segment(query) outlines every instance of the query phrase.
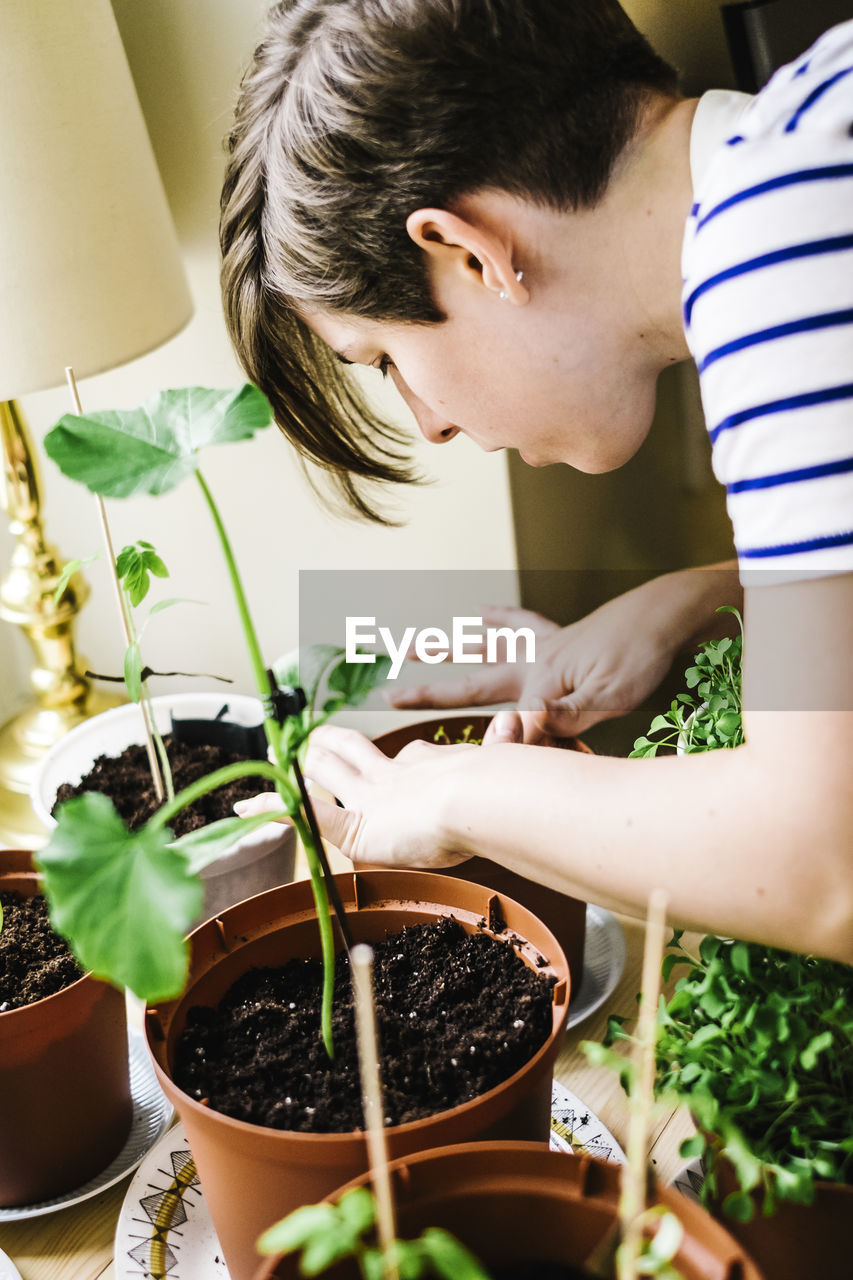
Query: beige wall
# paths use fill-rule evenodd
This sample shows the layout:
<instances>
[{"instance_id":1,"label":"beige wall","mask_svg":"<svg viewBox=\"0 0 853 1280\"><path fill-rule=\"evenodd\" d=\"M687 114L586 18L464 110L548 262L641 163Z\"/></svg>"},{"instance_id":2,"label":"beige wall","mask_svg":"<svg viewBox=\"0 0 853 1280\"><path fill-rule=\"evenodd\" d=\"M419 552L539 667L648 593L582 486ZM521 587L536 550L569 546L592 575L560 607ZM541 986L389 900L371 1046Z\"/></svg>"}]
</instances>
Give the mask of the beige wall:
<instances>
[{"instance_id":1,"label":"beige wall","mask_svg":"<svg viewBox=\"0 0 853 1280\"><path fill-rule=\"evenodd\" d=\"M273 659L297 642L296 589L299 568L514 568L515 560L505 458L485 455L462 438L445 451L421 443L416 449L422 468L436 480L430 487L398 492L399 512L408 521L402 529L381 529L338 519L323 510L304 478L289 447L273 428L250 444L221 448L204 463L205 475L220 501L234 541L265 652ZM80 384L84 408L133 406L155 389L188 384L229 386L242 380L222 323L218 290L217 214L225 135L239 78L257 38L266 2L255 0L114 0L114 8L180 235L197 309L189 328L162 349L126 367ZM194 485L166 497L109 504L117 543L142 537L156 543L173 572L167 593L211 602L204 608L185 606L162 615L152 622L148 652L152 663L234 675L238 688L251 689L251 681L216 544ZM97 549L99 538L92 500L42 461L47 532L66 557L84 557ZM102 564L86 570L93 596L78 619L78 644L96 670L116 671L122 650ZM26 687L28 649L6 624L0 624L0 716L7 713ZM22 403L37 440L69 408L65 390L27 397ZM13 542L0 515L0 573L8 561ZM395 393L378 388L377 394L399 418L406 413Z\"/></svg>"},{"instance_id":2,"label":"beige wall","mask_svg":"<svg viewBox=\"0 0 853 1280\"><path fill-rule=\"evenodd\" d=\"M657 50L679 70L684 91L690 95L699 93L710 87L731 88L734 84L720 16L720 0L620 0L624 9Z\"/></svg>"}]
</instances>

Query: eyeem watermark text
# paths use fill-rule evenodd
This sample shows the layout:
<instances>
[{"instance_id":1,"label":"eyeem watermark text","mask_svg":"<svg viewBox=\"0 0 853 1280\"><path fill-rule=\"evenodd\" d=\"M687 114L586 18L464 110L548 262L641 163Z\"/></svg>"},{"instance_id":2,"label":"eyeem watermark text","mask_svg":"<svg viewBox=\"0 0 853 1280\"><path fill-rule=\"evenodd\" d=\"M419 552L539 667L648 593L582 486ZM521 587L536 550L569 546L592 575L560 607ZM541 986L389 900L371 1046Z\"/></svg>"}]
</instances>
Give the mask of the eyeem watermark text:
<instances>
[{"instance_id":1,"label":"eyeem watermark text","mask_svg":"<svg viewBox=\"0 0 853 1280\"><path fill-rule=\"evenodd\" d=\"M535 633L531 628L483 627L482 617L472 616L453 617L451 633L439 627L426 627L419 630L413 626L405 627L398 641L389 627L377 626L375 616L347 616L345 627L345 654L347 663L375 663L378 652L363 651L377 645L392 659L388 680L397 679L407 654L412 652L421 663L437 664L449 659L454 663L493 663L499 660L514 664L519 660L529 664L535 663ZM524 657L519 657L519 645L523 641Z\"/></svg>"}]
</instances>

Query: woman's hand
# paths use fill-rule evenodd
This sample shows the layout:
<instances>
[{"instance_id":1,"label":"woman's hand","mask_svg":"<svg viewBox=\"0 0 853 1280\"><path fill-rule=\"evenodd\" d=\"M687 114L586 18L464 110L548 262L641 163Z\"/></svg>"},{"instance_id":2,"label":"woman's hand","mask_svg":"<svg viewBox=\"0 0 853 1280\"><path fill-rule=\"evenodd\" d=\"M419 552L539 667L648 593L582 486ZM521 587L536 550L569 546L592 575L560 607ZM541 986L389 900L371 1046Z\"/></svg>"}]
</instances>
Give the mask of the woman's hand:
<instances>
[{"instance_id":1,"label":"woman's hand","mask_svg":"<svg viewBox=\"0 0 853 1280\"><path fill-rule=\"evenodd\" d=\"M444 782L459 766L461 756L480 749L473 744L440 745L416 741L406 746L392 760L356 730L325 725L312 732L303 772L313 785L312 803L322 836L356 864L366 862L380 866L432 869L456 866L468 856L453 847L442 831L442 798L446 790ZM273 793L264 793L235 805L236 812L243 818L281 807L279 798ZM341 801L343 808L316 795L317 785Z\"/></svg>"},{"instance_id":2,"label":"woman's hand","mask_svg":"<svg viewBox=\"0 0 853 1280\"><path fill-rule=\"evenodd\" d=\"M531 627L536 633L536 662L532 669L521 663L500 662L454 685L425 685L401 691L392 698L393 706L417 708L483 705L503 701L516 701L518 710L497 712L483 742L520 741L543 744L555 738L576 736L595 723L627 714L656 689L666 675L678 650L710 624L718 604L740 602L740 591L735 569L727 566L676 572L650 581L606 603L586 617L564 628L531 611L508 608L483 609L483 621L488 626Z\"/></svg>"}]
</instances>

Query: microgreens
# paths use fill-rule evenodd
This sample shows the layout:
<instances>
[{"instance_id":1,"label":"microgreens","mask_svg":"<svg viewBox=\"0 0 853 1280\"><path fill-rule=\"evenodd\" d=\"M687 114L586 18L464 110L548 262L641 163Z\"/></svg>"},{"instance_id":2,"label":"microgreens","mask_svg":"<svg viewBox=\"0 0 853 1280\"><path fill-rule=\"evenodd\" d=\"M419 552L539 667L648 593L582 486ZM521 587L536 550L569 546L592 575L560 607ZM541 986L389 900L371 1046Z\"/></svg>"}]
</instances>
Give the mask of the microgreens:
<instances>
[{"instance_id":1,"label":"microgreens","mask_svg":"<svg viewBox=\"0 0 853 1280\"><path fill-rule=\"evenodd\" d=\"M696 696L682 691L672 702L668 711L653 718L648 733L659 737L641 736L635 742L630 757L654 757L661 748L680 749L686 754L706 751L720 747L733 748L744 742L741 711L741 669L743 630L741 615L736 608L724 606L717 611L733 613L738 620L741 631L739 636L705 643L694 658L694 663L685 673L687 688L696 691Z\"/></svg>"},{"instance_id":2,"label":"microgreens","mask_svg":"<svg viewBox=\"0 0 853 1280\"><path fill-rule=\"evenodd\" d=\"M690 1108L700 1131L681 1145L684 1158L704 1155L706 1175L702 1193L706 1201L717 1195L717 1162L725 1156L734 1168L741 1189L726 1196L722 1207L729 1216L746 1222L754 1215L756 1193L766 1215L773 1214L778 1200L811 1203L815 1180L853 1181L853 1139L850 1135L850 1116L853 1111L853 968L825 959L791 953L757 944L710 936L702 939L697 956L686 951L676 930L663 961L663 979L668 982L676 966L687 966L668 1002L662 996L658 1016L656 1092ZM655 717L649 732L667 732L664 740L637 739L633 756L650 756L677 737L686 753L740 745L744 740L741 715L742 620L736 609L727 608L741 623L740 637L705 644L687 673L687 682L704 701L698 706L690 696L681 694L666 716ZM604 1044L584 1044L589 1060L616 1068L627 1090L633 1073L630 1062L611 1047L616 1041L634 1041L622 1018L610 1017ZM695 708L690 723L683 717L685 707Z\"/></svg>"},{"instance_id":3,"label":"microgreens","mask_svg":"<svg viewBox=\"0 0 853 1280\"><path fill-rule=\"evenodd\" d=\"M135 834L127 830L106 796L91 792L67 801L57 809L57 828L37 858L55 927L68 937L82 965L151 1002L180 994L186 979L189 951L185 936L201 905L200 870L218 857L241 836L276 818L291 820L305 849L317 911L324 967L320 1033L331 1057L334 944L327 891L318 854L301 802L294 766L311 730L341 706L360 703L387 672L387 664L346 663L342 651L324 647L321 658L306 654L302 667L292 659L277 666L289 682L305 687L309 703L299 715L278 721L270 711L270 682L232 549L219 510L199 468L196 456L204 446L248 439L271 422L270 404L257 388L248 383L236 392L187 388L159 393L138 409L65 416L45 439L45 450L65 474L104 498L163 494L190 475L196 477L214 524L231 582L257 688L268 710L264 723L271 761L236 761L193 783L167 802ZM172 842L168 824L177 813L203 795L236 778L253 776L274 780L282 809L247 819L226 818ZM144 598L150 574L165 568L150 543L140 541L120 554L123 591L139 602ZM317 706L322 680L330 693L319 712ZM132 659L131 684L136 678L136 658Z\"/></svg>"},{"instance_id":4,"label":"microgreens","mask_svg":"<svg viewBox=\"0 0 853 1280\"><path fill-rule=\"evenodd\" d=\"M816 1179L853 1182L853 1139L850 1135L850 1116L853 1111L853 968L832 961L798 955L755 944L714 937L703 938L696 956L686 951L676 930L662 964L665 981L677 966L687 966L668 1002L662 997L658 1017L656 1093L689 1107L701 1132L681 1145L684 1158L705 1154L707 1176L702 1193L706 1199L717 1193L716 1162L722 1154L736 1169L741 1189L726 1197L723 1208L732 1217L746 1221L753 1215L752 1191L758 1191L765 1215L774 1212L777 1199L811 1203ZM608 1046L633 1039L622 1018L611 1016L604 1045L586 1044L590 1060L617 1068L627 1088L632 1064Z\"/></svg>"}]
</instances>

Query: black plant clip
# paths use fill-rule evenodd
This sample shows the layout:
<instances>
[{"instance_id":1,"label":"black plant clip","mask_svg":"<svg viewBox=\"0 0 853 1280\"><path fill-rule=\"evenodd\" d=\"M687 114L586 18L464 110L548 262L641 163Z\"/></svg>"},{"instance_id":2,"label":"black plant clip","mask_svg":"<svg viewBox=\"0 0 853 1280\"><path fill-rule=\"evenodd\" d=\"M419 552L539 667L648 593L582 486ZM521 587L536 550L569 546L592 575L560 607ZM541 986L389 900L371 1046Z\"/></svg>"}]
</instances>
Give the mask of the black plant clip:
<instances>
[{"instance_id":1,"label":"black plant clip","mask_svg":"<svg viewBox=\"0 0 853 1280\"><path fill-rule=\"evenodd\" d=\"M334 911L347 952L351 951L354 943L346 918L346 914L327 859L315 813L296 754L294 753L291 765L299 789L302 805L320 863L330 902ZM287 717L300 714L307 704L305 692L301 687L277 686L273 670L266 669L271 691L264 700L266 714L281 725Z\"/></svg>"},{"instance_id":2,"label":"black plant clip","mask_svg":"<svg viewBox=\"0 0 853 1280\"><path fill-rule=\"evenodd\" d=\"M267 669L267 674L270 684L270 691L264 699L266 716L282 725L287 718L300 714L307 704L305 692L300 686L292 687L288 686L280 687L276 683L274 675L271 669Z\"/></svg>"}]
</instances>

